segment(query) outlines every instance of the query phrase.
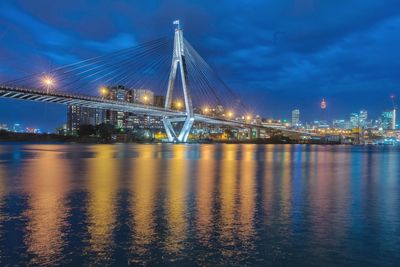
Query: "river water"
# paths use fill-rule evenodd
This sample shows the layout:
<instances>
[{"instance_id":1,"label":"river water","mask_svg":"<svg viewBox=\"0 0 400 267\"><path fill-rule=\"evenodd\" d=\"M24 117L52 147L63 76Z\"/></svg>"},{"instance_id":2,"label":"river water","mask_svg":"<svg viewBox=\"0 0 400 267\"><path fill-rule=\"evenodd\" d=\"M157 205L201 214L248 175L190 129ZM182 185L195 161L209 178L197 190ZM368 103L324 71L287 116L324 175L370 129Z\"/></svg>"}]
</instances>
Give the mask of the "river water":
<instances>
[{"instance_id":1,"label":"river water","mask_svg":"<svg viewBox=\"0 0 400 267\"><path fill-rule=\"evenodd\" d=\"M20 144L0 144L0 266L29 265L119 265L137 265L278 266L400 266L400 149L396 147L360 147L342 146L198 144L180 145L158 144L85 145L75 144Z\"/></svg>"}]
</instances>

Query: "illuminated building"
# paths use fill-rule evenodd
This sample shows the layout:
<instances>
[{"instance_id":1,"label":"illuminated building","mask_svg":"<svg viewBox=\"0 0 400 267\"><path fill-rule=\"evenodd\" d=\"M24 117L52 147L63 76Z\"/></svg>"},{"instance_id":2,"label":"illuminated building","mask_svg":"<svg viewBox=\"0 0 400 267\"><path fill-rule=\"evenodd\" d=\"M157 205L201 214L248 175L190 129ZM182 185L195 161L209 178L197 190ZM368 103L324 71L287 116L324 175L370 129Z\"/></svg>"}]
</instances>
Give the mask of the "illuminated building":
<instances>
[{"instance_id":1,"label":"illuminated building","mask_svg":"<svg viewBox=\"0 0 400 267\"><path fill-rule=\"evenodd\" d=\"M350 124L351 128L358 128L359 126L359 114L357 113L351 113L350 116Z\"/></svg>"},{"instance_id":2,"label":"illuminated building","mask_svg":"<svg viewBox=\"0 0 400 267\"><path fill-rule=\"evenodd\" d=\"M21 125L19 123L15 123L13 126L13 132L19 133L17 132L23 132Z\"/></svg>"},{"instance_id":3,"label":"illuminated building","mask_svg":"<svg viewBox=\"0 0 400 267\"><path fill-rule=\"evenodd\" d=\"M296 109L292 111L292 126L294 127L299 125L300 119L300 113L299 109Z\"/></svg>"},{"instance_id":4,"label":"illuminated building","mask_svg":"<svg viewBox=\"0 0 400 267\"><path fill-rule=\"evenodd\" d=\"M76 135L81 125L95 125L99 124L100 118L100 112L97 110L92 108L84 107L77 105L69 105L67 108L67 130L69 134L71 134Z\"/></svg>"},{"instance_id":5,"label":"illuminated building","mask_svg":"<svg viewBox=\"0 0 400 267\"><path fill-rule=\"evenodd\" d=\"M394 122L393 118L395 115L396 114L392 111L385 111L387 112L383 112L381 116L381 128L385 130L388 130L393 129L393 122Z\"/></svg>"},{"instance_id":6,"label":"illuminated building","mask_svg":"<svg viewBox=\"0 0 400 267\"><path fill-rule=\"evenodd\" d=\"M361 110L359 116L359 124L361 127L365 127L367 125L368 113L366 110Z\"/></svg>"},{"instance_id":7,"label":"illuminated building","mask_svg":"<svg viewBox=\"0 0 400 267\"><path fill-rule=\"evenodd\" d=\"M159 95L154 95L154 100L153 102L154 106L164 108L165 104L165 96Z\"/></svg>"},{"instance_id":8,"label":"illuminated building","mask_svg":"<svg viewBox=\"0 0 400 267\"><path fill-rule=\"evenodd\" d=\"M130 91L132 92L133 98L133 102L135 103L147 105L154 105L154 95L153 91L146 89L131 89Z\"/></svg>"}]
</instances>

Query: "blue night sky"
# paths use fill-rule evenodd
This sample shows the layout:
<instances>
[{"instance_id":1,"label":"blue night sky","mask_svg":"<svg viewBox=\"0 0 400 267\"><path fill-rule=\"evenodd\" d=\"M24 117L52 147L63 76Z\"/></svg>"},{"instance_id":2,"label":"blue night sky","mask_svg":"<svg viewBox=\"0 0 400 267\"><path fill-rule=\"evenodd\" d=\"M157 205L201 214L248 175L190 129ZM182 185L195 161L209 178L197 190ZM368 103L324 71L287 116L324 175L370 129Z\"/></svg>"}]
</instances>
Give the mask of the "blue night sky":
<instances>
[{"instance_id":1,"label":"blue night sky","mask_svg":"<svg viewBox=\"0 0 400 267\"><path fill-rule=\"evenodd\" d=\"M391 108L389 96L393 94L400 96L400 4L398 0L345 0L325 1L321 0L219 1L212 0L190 1L143 1L120 1L92 0L82 1L60 0L54 1L34 0L19 1L1 0L0 5L0 82L103 54L161 37L173 35L173 19L181 19L186 37L191 43L237 94L243 96L247 105L252 106L257 113L266 117L289 118L291 109L300 108L302 121L320 118L319 103L323 97L328 101L327 117L332 118L348 118L348 113L367 109L372 117L377 117L381 111ZM19 102L0 99L0 123L20 122L26 126L39 127L50 130L65 123L65 107L40 103Z\"/></svg>"}]
</instances>

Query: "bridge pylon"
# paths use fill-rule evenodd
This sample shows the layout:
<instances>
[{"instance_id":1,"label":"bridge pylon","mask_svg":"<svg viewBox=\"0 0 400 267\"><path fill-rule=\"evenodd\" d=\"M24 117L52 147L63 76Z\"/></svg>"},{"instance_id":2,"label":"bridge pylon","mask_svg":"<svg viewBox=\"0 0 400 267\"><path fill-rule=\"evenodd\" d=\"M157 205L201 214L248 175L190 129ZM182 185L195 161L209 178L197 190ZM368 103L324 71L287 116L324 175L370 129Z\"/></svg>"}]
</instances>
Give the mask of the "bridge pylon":
<instances>
[{"instance_id":1,"label":"bridge pylon","mask_svg":"<svg viewBox=\"0 0 400 267\"><path fill-rule=\"evenodd\" d=\"M186 61L185 60L185 50L183 38L183 32L180 26L179 19L173 22L176 26L175 30L173 54L171 68L169 77L167 93L165 101L165 108L170 109L172 105L172 101L173 97L174 87L178 69L179 68L181 79L185 104L186 118L178 119L180 118L171 118L167 116L163 117L163 122L168 138L169 142L186 142L188 138L189 134L194 122L194 115L192 101L188 82ZM176 132L172 124L172 123L178 121L184 121L183 126L179 132Z\"/></svg>"}]
</instances>

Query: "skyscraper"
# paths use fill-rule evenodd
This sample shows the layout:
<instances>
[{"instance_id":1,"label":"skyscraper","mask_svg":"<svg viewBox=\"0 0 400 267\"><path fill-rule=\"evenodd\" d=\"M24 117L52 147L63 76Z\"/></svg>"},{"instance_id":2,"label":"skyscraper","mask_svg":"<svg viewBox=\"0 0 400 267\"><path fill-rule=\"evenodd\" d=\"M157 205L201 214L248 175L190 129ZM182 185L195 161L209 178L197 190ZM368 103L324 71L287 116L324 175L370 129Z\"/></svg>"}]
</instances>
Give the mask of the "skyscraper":
<instances>
[{"instance_id":1,"label":"skyscraper","mask_svg":"<svg viewBox=\"0 0 400 267\"><path fill-rule=\"evenodd\" d=\"M394 119L396 118L392 118L396 115L395 114L392 109L392 111L386 111L382 113L381 118L381 128L385 130L389 130L394 128L393 125L394 123L395 125Z\"/></svg>"},{"instance_id":2,"label":"skyscraper","mask_svg":"<svg viewBox=\"0 0 400 267\"><path fill-rule=\"evenodd\" d=\"M292 112L292 127L295 127L299 125L300 121L300 113L299 109L294 109Z\"/></svg>"},{"instance_id":3,"label":"skyscraper","mask_svg":"<svg viewBox=\"0 0 400 267\"><path fill-rule=\"evenodd\" d=\"M351 113L350 116L350 122L351 128L358 128L359 126L359 114L357 113Z\"/></svg>"},{"instance_id":4,"label":"skyscraper","mask_svg":"<svg viewBox=\"0 0 400 267\"><path fill-rule=\"evenodd\" d=\"M359 116L359 126L361 127L365 127L367 124L368 116L368 112L365 110L361 110Z\"/></svg>"}]
</instances>

